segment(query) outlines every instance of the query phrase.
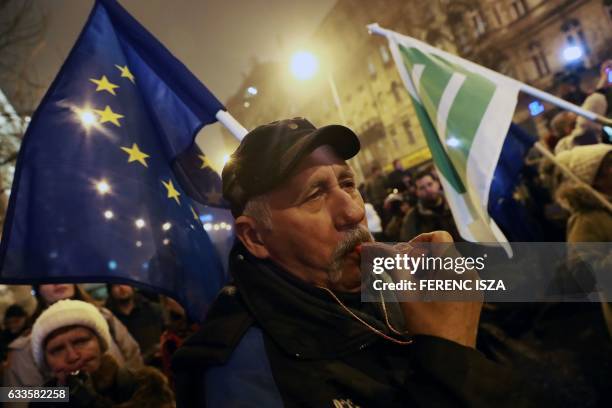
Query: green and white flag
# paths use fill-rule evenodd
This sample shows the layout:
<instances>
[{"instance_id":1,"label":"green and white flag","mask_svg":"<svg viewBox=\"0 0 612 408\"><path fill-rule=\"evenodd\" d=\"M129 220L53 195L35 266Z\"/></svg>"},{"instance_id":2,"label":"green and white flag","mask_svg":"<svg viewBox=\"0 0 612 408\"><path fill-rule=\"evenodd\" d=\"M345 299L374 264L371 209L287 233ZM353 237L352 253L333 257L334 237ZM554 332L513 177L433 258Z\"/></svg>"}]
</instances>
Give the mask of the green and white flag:
<instances>
[{"instance_id":1,"label":"green and white flag","mask_svg":"<svg viewBox=\"0 0 612 408\"><path fill-rule=\"evenodd\" d=\"M494 173L517 102L520 83L505 76L409 37L387 30L381 30L387 36L392 54L402 79L410 95L448 201L460 234L466 240L476 242L507 242L506 238L487 211L489 192Z\"/></svg>"}]
</instances>

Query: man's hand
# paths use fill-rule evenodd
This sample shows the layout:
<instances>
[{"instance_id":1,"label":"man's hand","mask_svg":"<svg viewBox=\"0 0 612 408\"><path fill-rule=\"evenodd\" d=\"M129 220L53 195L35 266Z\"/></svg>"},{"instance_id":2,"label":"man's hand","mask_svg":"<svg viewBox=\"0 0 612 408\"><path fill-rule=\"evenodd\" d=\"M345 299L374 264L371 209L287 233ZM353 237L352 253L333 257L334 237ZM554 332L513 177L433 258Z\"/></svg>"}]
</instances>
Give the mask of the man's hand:
<instances>
[{"instance_id":1,"label":"man's hand","mask_svg":"<svg viewBox=\"0 0 612 408\"><path fill-rule=\"evenodd\" d=\"M439 337L455 342L468 347L476 347L476 335L482 307L482 293L473 291L467 293L455 292L442 292L413 290L398 295L399 304L402 310L408 331L412 335L423 334ZM444 257L461 255L454 248L453 239L449 233L444 231L436 231L425 234L421 234L408 243L400 243L393 246L378 243L364 244L372 247L379 255L392 257L405 254L413 258L418 258L422 256L437 256ZM474 271L467 271L459 276L453 271L438 271L421 276L412 275L410 271L403 269L388 272L395 282L406 280L415 282L421 279L435 278L440 279L469 280L476 281L479 275ZM446 297L450 301L440 301ZM427 301L433 298L437 301Z\"/></svg>"},{"instance_id":2,"label":"man's hand","mask_svg":"<svg viewBox=\"0 0 612 408\"><path fill-rule=\"evenodd\" d=\"M401 303L408 330L413 334L422 334L440 337L468 347L475 347L478 325L483 301L454 302L405 302ZM431 233L422 234L411 240L409 244L424 243L452 243L453 239L449 233L442 231L436 231ZM442 254L433 253L436 257Z\"/></svg>"}]
</instances>

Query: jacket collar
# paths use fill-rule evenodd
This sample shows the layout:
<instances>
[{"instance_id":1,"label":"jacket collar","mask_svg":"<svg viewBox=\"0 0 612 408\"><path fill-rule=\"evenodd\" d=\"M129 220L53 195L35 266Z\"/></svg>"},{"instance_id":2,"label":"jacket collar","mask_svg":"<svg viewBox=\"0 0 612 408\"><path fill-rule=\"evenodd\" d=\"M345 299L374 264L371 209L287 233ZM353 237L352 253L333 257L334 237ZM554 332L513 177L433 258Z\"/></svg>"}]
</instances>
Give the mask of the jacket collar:
<instances>
[{"instance_id":1,"label":"jacket collar","mask_svg":"<svg viewBox=\"0 0 612 408\"><path fill-rule=\"evenodd\" d=\"M234 247L230 256L230 269L240 294L257 323L285 352L298 358L311 359L339 357L364 347L381 338L349 314L325 291L307 284L292 276L270 261L262 260L251 255L239 242ZM360 294L336 294L351 311L376 329L388 334L388 328L375 316L379 314L377 304L361 303Z\"/></svg>"}]
</instances>

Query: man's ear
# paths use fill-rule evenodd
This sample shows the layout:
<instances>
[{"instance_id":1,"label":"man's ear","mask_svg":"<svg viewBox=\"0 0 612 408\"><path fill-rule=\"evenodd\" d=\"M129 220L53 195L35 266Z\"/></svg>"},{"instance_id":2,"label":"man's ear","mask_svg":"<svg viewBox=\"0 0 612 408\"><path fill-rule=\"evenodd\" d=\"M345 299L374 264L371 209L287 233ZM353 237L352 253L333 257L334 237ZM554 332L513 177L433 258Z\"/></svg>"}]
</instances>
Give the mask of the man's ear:
<instances>
[{"instance_id":1,"label":"man's ear","mask_svg":"<svg viewBox=\"0 0 612 408\"><path fill-rule=\"evenodd\" d=\"M258 258L264 259L269 257L269 252L265 245L261 236L262 230L254 219L248 216L240 215L235 221L235 231L237 236L249 252Z\"/></svg>"}]
</instances>

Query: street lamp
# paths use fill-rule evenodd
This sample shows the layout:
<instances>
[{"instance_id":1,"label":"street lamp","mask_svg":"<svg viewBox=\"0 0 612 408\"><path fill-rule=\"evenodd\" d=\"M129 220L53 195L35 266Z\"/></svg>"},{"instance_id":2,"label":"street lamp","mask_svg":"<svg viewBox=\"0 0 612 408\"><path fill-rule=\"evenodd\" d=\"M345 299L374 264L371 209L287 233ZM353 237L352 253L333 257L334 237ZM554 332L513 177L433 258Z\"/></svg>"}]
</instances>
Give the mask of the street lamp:
<instances>
[{"instance_id":1,"label":"street lamp","mask_svg":"<svg viewBox=\"0 0 612 408\"><path fill-rule=\"evenodd\" d=\"M299 80L307 80L313 77L318 72L319 64L318 59L313 53L306 51L300 51L293 54L290 62L290 66L293 76ZM327 81L330 88L337 111L342 125L347 126L347 121L339 96L334 78L330 70L326 70ZM354 162L357 172L364 177L365 175L358 160L356 158Z\"/></svg>"},{"instance_id":2,"label":"street lamp","mask_svg":"<svg viewBox=\"0 0 612 408\"><path fill-rule=\"evenodd\" d=\"M313 53L306 51L298 51L291 58L290 64L291 72L296 79L303 80L307 80L313 77L318 71L319 64L318 59ZM334 101L336 107L342 124L345 125L347 124L346 118L337 90L336 84L331 71L327 70L327 79Z\"/></svg>"},{"instance_id":3,"label":"street lamp","mask_svg":"<svg viewBox=\"0 0 612 408\"><path fill-rule=\"evenodd\" d=\"M565 61L569 63L574 62L582 58L583 54L583 51L581 47L577 45L571 45L566 47L563 51L563 57Z\"/></svg>"},{"instance_id":4,"label":"street lamp","mask_svg":"<svg viewBox=\"0 0 612 408\"><path fill-rule=\"evenodd\" d=\"M319 64L317 57L313 54L307 51L299 51L292 56L290 66L292 74L299 80L306 80L311 78L317 73Z\"/></svg>"}]
</instances>

